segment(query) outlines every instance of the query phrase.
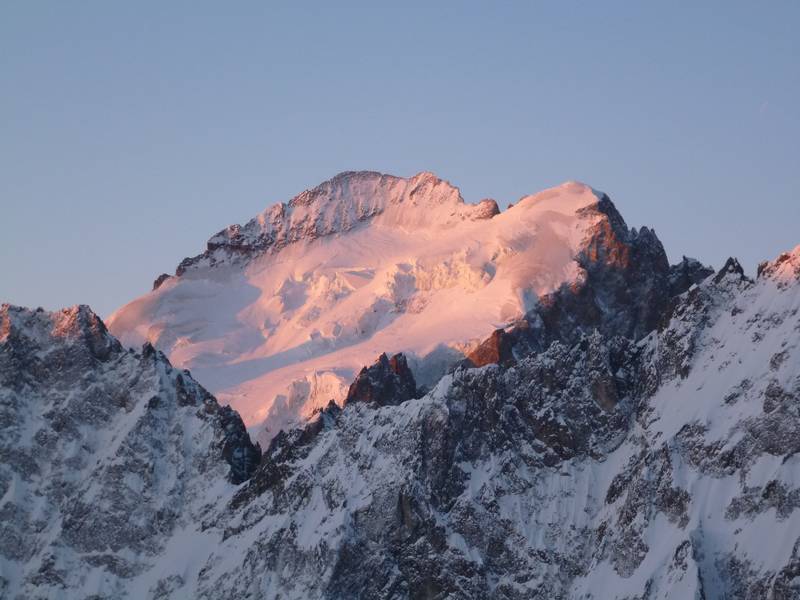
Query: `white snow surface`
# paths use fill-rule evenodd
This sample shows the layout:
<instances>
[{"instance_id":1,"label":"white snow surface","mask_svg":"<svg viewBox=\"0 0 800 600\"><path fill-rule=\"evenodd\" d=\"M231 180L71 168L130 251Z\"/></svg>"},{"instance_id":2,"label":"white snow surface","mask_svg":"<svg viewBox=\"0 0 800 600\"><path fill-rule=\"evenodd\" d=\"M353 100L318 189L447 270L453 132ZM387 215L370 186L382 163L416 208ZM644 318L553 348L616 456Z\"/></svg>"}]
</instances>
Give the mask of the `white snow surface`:
<instances>
[{"instance_id":1,"label":"white snow surface","mask_svg":"<svg viewBox=\"0 0 800 600\"><path fill-rule=\"evenodd\" d=\"M382 352L406 352L419 385L432 385L451 365L488 334L526 313L541 295L582 277L575 258L588 231L603 215L582 210L597 204L598 196L588 185L572 182L523 198L509 209L493 216L494 202L465 203L457 188L427 172L407 179L367 172L342 174L284 204L276 204L245 225L229 227L208 242L215 249L179 276L170 278L157 289L120 308L107 320L110 331L128 346L138 346L147 340L166 353L173 364L186 369L223 402L231 404L264 442L278 431L307 417L330 400L341 402L355 374ZM233 236L250 251L243 259L241 252L228 252L225 242ZM251 251L263 238L273 242L265 251Z\"/></svg>"}]
</instances>

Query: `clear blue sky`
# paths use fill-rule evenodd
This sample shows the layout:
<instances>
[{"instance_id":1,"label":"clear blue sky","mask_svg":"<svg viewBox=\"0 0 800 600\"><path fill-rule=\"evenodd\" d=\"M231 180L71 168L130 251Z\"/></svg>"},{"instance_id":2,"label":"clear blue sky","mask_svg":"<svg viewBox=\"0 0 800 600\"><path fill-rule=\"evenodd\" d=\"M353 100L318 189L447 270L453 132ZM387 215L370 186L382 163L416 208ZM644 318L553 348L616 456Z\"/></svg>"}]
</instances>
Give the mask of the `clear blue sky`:
<instances>
[{"instance_id":1,"label":"clear blue sky","mask_svg":"<svg viewBox=\"0 0 800 600\"><path fill-rule=\"evenodd\" d=\"M674 261L687 253L718 266L732 253L749 268L800 242L800 2L429 2L419 3L27 2L0 3L0 301L50 308L89 302L102 316L148 289L159 272L171 272L182 257L199 253L210 235L343 170L373 169L405 176L428 169L459 186L468 202L494 196L501 204L572 178L609 192L630 225L653 225Z\"/></svg>"}]
</instances>

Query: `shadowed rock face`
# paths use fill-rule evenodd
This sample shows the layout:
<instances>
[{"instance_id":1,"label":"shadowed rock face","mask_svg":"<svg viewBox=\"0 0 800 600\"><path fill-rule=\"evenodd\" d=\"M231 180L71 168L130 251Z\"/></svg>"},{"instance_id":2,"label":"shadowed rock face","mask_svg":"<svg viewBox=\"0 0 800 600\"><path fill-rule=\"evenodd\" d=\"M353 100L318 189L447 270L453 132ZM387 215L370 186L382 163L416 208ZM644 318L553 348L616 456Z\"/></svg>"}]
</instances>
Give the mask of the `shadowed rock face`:
<instances>
[{"instance_id":1,"label":"shadowed rock face","mask_svg":"<svg viewBox=\"0 0 800 600\"><path fill-rule=\"evenodd\" d=\"M562 288L540 299L539 304L508 332L509 338L504 344L510 344L518 355L542 351L555 341L575 343L582 335L597 331L606 336L619 336L638 340L659 326L669 314L678 296L714 272L694 259L684 258L681 263L670 267L664 248L653 231L647 228L629 229L609 198L604 195L596 207L588 207L585 211L598 211L604 215L585 242L585 249L578 260L586 275L574 284Z\"/></svg>"},{"instance_id":2,"label":"shadowed rock face","mask_svg":"<svg viewBox=\"0 0 800 600\"><path fill-rule=\"evenodd\" d=\"M374 404L380 406L396 405L416 396L417 390L413 374L408 366L406 358L402 353L393 355L390 360L384 352L371 367L364 367L350 386L344 405L355 402L362 402Z\"/></svg>"},{"instance_id":3,"label":"shadowed rock face","mask_svg":"<svg viewBox=\"0 0 800 600\"><path fill-rule=\"evenodd\" d=\"M719 283L729 275L737 276L740 279L745 279L744 271L737 259L733 257L729 257L723 267L715 274L714 279L715 283Z\"/></svg>"},{"instance_id":4,"label":"shadowed rock face","mask_svg":"<svg viewBox=\"0 0 800 600\"><path fill-rule=\"evenodd\" d=\"M670 296L677 296L689 289L692 285L697 285L709 276L713 274L713 269L703 265L697 260L684 256L681 262L671 266L669 278L670 286Z\"/></svg>"},{"instance_id":5,"label":"shadowed rock face","mask_svg":"<svg viewBox=\"0 0 800 600\"><path fill-rule=\"evenodd\" d=\"M150 567L150 562L162 549L171 534L196 519L199 501L206 488L227 480L236 485L249 477L260 461L260 450L252 444L237 412L222 406L187 374L172 368L164 355L148 347L141 353L125 350L107 331L101 320L85 305L56 312L34 311L5 304L0 309L0 561L11 560L27 566L12 568L24 576L23 588L6 596L2 585L8 585L9 570L0 567L0 597L41 597L35 590L53 586L68 598L89 597L78 589L88 570L99 566L115 577L128 578Z\"/></svg>"},{"instance_id":6,"label":"shadowed rock face","mask_svg":"<svg viewBox=\"0 0 800 600\"><path fill-rule=\"evenodd\" d=\"M154 280L152 288L153 291L158 289L165 281L171 278L171 274L163 273Z\"/></svg>"},{"instance_id":7,"label":"shadowed rock face","mask_svg":"<svg viewBox=\"0 0 800 600\"><path fill-rule=\"evenodd\" d=\"M713 270L692 259L684 257L680 263L670 266L664 249L654 232L645 227L639 230L629 229L609 198L604 195L598 205L583 210L601 212L604 216L584 243L585 249L578 260L586 275L580 280L540 299L539 303L530 313L508 330L497 329L460 364L466 367L480 367L490 364L498 364L509 367L516 357L544 351L554 342L575 343L584 336L596 331L606 336L618 336L638 340L664 322L677 301L677 297L712 274ZM595 381L594 385L598 392L609 388ZM613 396L608 393L606 402L613 403Z\"/></svg>"}]
</instances>

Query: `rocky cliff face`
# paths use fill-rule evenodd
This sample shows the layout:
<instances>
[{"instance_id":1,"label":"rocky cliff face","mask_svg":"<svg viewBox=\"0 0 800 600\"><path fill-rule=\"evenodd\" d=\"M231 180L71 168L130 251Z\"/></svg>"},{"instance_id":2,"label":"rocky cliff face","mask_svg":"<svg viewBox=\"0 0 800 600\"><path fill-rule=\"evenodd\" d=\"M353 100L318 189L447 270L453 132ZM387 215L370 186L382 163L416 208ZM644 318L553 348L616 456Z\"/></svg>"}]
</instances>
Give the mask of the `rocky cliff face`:
<instances>
[{"instance_id":1,"label":"rocky cliff face","mask_svg":"<svg viewBox=\"0 0 800 600\"><path fill-rule=\"evenodd\" d=\"M173 369L163 355L148 345L140 352L126 351L107 331L101 320L83 305L51 314L2 304L0 311L0 570L0 596L5 598L90 597L95 589L103 589L103 597L118 597L132 591L125 585L135 576L152 569L171 538L215 508L207 489L221 490L248 479L260 460L260 450L252 445L239 416L228 407L222 407L187 374Z\"/></svg>"},{"instance_id":2,"label":"rocky cliff face","mask_svg":"<svg viewBox=\"0 0 800 600\"><path fill-rule=\"evenodd\" d=\"M361 402L371 403L378 406L396 405L417 396L417 386L413 375L405 357L401 353L388 358L385 353L380 355L378 359L372 366L363 368L350 387L344 403Z\"/></svg>"},{"instance_id":3,"label":"rocky cliff face","mask_svg":"<svg viewBox=\"0 0 800 600\"><path fill-rule=\"evenodd\" d=\"M593 229L589 231L583 248L577 258L582 276L575 282L544 296L514 329L512 344L521 343L523 353L543 350L555 341L570 343L589 332L598 331L607 336L620 336L637 340L656 328L668 315L676 297L714 272L696 260L684 258L681 263L670 266L664 249L654 232L647 228L629 229L609 198L604 195L596 205L583 210L601 215Z\"/></svg>"}]
</instances>

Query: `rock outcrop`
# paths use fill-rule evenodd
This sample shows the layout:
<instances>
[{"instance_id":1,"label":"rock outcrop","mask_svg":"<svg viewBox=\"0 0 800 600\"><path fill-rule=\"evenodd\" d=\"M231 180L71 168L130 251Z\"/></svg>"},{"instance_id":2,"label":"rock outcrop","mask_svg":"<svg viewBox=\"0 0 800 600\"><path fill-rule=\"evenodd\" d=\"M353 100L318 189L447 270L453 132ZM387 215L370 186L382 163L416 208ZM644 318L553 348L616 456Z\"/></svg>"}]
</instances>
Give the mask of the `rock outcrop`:
<instances>
[{"instance_id":1,"label":"rock outcrop","mask_svg":"<svg viewBox=\"0 0 800 600\"><path fill-rule=\"evenodd\" d=\"M508 367L514 360L513 351L514 340L512 336L508 334L502 329L497 329L485 340L478 345L466 358L462 364L469 367L481 367L490 364L500 364Z\"/></svg>"},{"instance_id":2,"label":"rock outcrop","mask_svg":"<svg viewBox=\"0 0 800 600\"><path fill-rule=\"evenodd\" d=\"M417 396L417 387L413 374L407 363L406 357L402 353L393 355L390 359L385 353L380 355L374 364L369 367L364 367L349 388L344 404L346 405L355 402L363 402L381 406L396 405Z\"/></svg>"}]
</instances>

